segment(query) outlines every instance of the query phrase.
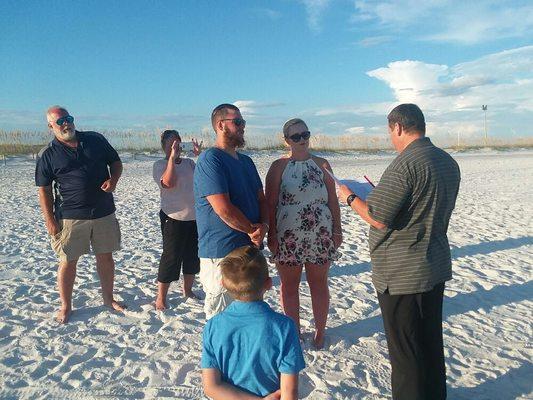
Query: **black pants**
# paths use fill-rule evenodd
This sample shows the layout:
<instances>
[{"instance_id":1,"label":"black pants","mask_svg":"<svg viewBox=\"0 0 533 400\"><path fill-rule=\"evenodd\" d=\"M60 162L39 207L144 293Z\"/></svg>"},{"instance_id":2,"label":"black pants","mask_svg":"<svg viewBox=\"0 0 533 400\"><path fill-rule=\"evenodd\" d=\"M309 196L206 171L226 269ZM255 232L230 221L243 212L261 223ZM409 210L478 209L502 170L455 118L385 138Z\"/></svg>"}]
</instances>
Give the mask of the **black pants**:
<instances>
[{"instance_id":1,"label":"black pants","mask_svg":"<svg viewBox=\"0 0 533 400\"><path fill-rule=\"evenodd\" d=\"M162 211L164 210L160 210L159 213L160 223L162 236L164 233L164 229L165 223L169 218L167 214Z\"/></svg>"},{"instance_id":2,"label":"black pants","mask_svg":"<svg viewBox=\"0 0 533 400\"><path fill-rule=\"evenodd\" d=\"M183 267L183 274L197 274L200 269L200 262L198 256L198 237L196 221L179 221L168 217L164 220L160 212L163 236L163 252L160 260L158 274L158 281L164 283L168 283L179 280L180 271Z\"/></svg>"},{"instance_id":3,"label":"black pants","mask_svg":"<svg viewBox=\"0 0 533 400\"><path fill-rule=\"evenodd\" d=\"M446 399L446 375L443 346L442 323L442 310L444 283L436 285L430 292L405 295L390 295L387 290L384 294L377 293L384 324L392 370L392 396L394 400L437 400Z\"/></svg>"}]
</instances>

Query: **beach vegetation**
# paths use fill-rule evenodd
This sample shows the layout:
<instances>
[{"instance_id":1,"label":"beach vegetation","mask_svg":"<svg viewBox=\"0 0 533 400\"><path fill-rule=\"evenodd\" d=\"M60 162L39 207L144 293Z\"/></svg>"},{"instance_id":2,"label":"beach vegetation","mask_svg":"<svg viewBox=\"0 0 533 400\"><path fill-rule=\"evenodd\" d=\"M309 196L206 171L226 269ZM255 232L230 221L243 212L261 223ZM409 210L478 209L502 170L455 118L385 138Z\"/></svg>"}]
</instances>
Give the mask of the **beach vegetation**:
<instances>
[{"instance_id":1,"label":"beach vegetation","mask_svg":"<svg viewBox=\"0 0 533 400\"><path fill-rule=\"evenodd\" d=\"M320 133L310 136L310 147L316 151L333 152L337 153L353 151L369 153L375 153L392 150L388 135L347 134L343 135L329 135ZM0 130L0 156L27 155L35 156L53 137L49 131L10 131ZM118 151L132 153L155 153L160 151L160 130L147 131L109 130L101 132ZM529 136L506 138L490 138L486 141L483 136L467 138L458 143L451 140L451 135L447 137L431 137L436 145L458 151L477 150L487 148L498 150L522 148L533 148L533 136ZM250 133L246 135L246 150L253 151L268 151L283 150L287 148L281 131L271 135ZM202 142L204 147L211 147L215 141L215 133L207 132L196 133L190 132L182 132L182 141L187 142L194 138Z\"/></svg>"}]
</instances>

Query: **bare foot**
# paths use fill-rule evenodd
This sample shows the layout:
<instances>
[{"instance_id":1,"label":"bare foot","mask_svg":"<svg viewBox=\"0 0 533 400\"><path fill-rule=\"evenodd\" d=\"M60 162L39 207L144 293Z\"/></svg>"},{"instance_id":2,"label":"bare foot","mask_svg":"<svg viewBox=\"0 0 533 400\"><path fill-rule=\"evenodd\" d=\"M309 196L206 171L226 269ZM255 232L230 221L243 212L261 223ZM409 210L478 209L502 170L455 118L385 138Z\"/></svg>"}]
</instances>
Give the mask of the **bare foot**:
<instances>
[{"instance_id":1,"label":"bare foot","mask_svg":"<svg viewBox=\"0 0 533 400\"><path fill-rule=\"evenodd\" d=\"M56 316L56 321L60 323L60 324L64 324L67 323L72 312L72 311L70 308L66 309L63 308L59 310Z\"/></svg>"},{"instance_id":2,"label":"bare foot","mask_svg":"<svg viewBox=\"0 0 533 400\"><path fill-rule=\"evenodd\" d=\"M158 298L154 303L151 303L154 305L155 309L159 311L163 311L167 309L167 306L165 301Z\"/></svg>"},{"instance_id":3,"label":"bare foot","mask_svg":"<svg viewBox=\"0 0 533 400\"><path fill-rule=\"evenodd\" d=\"M191 298L197 300L202 300L202 299L198 294L197 296L194 292L190 291L191 292L183 293L183 296L186 298Z\"/></svg>"},{"instance_id":4,"label":"bare foot","mask_svg":"<svg viewBox=\"0 0 533 400\"><path fill-rule=\"evenodd\" d=\"M315 336L313 340L313 343L316 350L319 350L324 348L325 336L324 334L318 335L319 334L315 334Z\"/></svg>"},{"instance_id":5,"label":"bare foot","mask_svg":"<svg viewBox=\"0 0 533 400\"><path fill-rule=\"evenodd\" d=\"M116 311L120 312L124 312L127 307L126 306L126 305L120 303L114 300L111 300L113 301L109 304L103 304L106 306Z\"/></svg>"}]
</instances>

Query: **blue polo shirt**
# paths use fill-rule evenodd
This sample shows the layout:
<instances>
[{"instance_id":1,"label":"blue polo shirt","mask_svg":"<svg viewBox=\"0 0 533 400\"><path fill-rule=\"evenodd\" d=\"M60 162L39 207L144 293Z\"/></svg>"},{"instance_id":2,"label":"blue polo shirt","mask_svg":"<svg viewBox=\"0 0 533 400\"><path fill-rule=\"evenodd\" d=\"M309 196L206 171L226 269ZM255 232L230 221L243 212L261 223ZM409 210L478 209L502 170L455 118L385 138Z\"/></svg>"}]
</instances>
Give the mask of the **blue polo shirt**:
<instances>
[{"instance_id":1,"label":"blue polo shirt","mask_svg":"<svg viewBox=\"0 0 533 400\"><path fill-rule=\"evenodd\" d=\"M261 397L280 389L280 373L289 374L296 374L304 368L305 364L295 324L290 318L272 310L266 302L262 301L245 302L234 301L222 312L216 315L207 322L203 332L203 347L201 363L201 368L215 368L221 371L221 380L247 392Z\"/></svg>"},{"instance_id":2,"label":"blue polo shirt","mask_svg":"<svg viewBox=\"0 0 533 400\"><path fill-rule=\"evenodd\" d=\"M222 258L236 248L251 244L251 240L247 234L233 229L226 224L214 211L206 197L210 195L228 193L231 203L235 206L253 223L260 223L260 209L258 199L258 192L262 187L262 183L255 166L251 158L241 153L237 153L237 159L217 148L210 148L199 156L194 174L194 187L195 205L199 242L199 258Z\"/></svg>"},{"instance_id":3,"label":"blue polo shirt","mask_svg":"<svg viewBox=\"0 0 533 400\"><path fill-rule=\"evenodd\" d=\"M54 184L54 213L57 219L80 219L84 220L100 218L115 212L115 207L112 193L106 193L100 187L110 176L108 166L120 159L117 153L102 134L94 132L82 132L76 131L78 145L75 149L65 145L56 138L40 151L38 156L35 173L35 181L37 186L49 186Z\"/></svg>"}]
</instances>

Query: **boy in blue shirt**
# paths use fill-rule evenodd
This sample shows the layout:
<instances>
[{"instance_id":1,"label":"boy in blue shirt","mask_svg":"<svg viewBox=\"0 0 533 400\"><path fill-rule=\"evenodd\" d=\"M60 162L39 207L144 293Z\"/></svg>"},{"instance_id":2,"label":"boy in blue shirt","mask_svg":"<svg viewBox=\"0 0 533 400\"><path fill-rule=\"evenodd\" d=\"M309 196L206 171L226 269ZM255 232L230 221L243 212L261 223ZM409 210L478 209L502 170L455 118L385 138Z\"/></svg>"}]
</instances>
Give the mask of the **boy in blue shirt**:
<instances>
[{"instance_id":1,"label":"boy in blue shirt","mask_svg":"<svg viewBox=\"0 0 533 400\"><path fill-rule=\"evenodd\" d=\"M205 394L214 399L298 399L298 374L305 366L297 331L293 321L289 318L272 310L263 299L264 293L273 286L268 273L268 265L260 250L253 246L244 246L231 251L221 262L222 284L235 300L226 309L209 320L204 328L203 337L203 348L201 366L203 370L202 377Z\"/></svg>"}]
</instances>

